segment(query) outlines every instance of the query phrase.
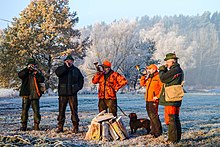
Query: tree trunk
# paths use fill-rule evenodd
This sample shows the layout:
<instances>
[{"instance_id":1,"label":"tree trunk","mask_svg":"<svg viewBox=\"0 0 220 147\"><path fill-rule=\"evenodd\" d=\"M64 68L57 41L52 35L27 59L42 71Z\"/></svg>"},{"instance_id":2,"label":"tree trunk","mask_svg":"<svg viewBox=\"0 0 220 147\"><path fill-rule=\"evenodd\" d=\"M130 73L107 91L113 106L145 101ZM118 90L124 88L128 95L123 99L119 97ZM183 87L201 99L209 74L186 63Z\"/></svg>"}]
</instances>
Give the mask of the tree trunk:
<instances>
[{"instance_id":1,"label":"tree trunk","mask_svg":"<svg viewBox=\"0 0 220 147\"><path fill-rule=\"evenodd\" d=\"M47 89L50 88L54 88L50 86L52 86L51 82L50 84L50 80L51 74L50 76L52 65L52 59L51 55L49 55L48 60L48 64L47 65L48 69L46 73L45 80L46 78L45 82Z\"/></svg>"}]
</instances>

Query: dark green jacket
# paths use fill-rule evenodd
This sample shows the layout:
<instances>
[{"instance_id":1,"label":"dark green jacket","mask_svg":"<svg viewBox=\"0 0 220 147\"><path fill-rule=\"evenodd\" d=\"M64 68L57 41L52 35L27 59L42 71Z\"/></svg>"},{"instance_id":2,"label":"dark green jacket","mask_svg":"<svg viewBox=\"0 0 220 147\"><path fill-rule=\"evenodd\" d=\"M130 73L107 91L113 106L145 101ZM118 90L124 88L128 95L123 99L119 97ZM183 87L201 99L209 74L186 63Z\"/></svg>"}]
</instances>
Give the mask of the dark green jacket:
<instances>
[{"instance_id":1,"label":"dark green jacket","mask_svg":"<svg viewBox=\"0 0 220 147\"><path fill-rule=\"evenodd\" d=\"M182 82L183 81L184 75L183 71L178 63L174 63L173 67L172 65L169 71L167 68L162 69L164 68L162 68L159 72L159 76L162 83L164 83L167 88L167 86L176 85L180 85ZM164 87L163 86L160 96L159 103L160 105L169 106L176 106L180 107L182 102L182 101L173 102L169 102L165 101Z\"/></svg>"},{"instance_id":2,"label":"dark green jacket","mask_svg":"<svg viewBox=\"0 0 220 147\"><path fill-rule=\"evenodd\" d=\"M58 91L58 95L61 96L72 96L77 94L77 92L83 88L84 80L84 78L82 74L78 68L72 65L71 67L67 67L65 63L64 65L60 66L55 70L55 74L59 77Z\"/></svg>"},{"instance_id":3,"label":"dark green jacket","mask_svg":"<svg viewBox=\"0 0 220 147\"><path fill-rule=\"evenodd\" d=\"M27 69L29 68L25 68L19 72L18 75L19 77L22 81L22 83L20 91L20 96L30 96L31 92L31 89L35 88L34 87L33 83L32 85L30 84L34 82L30 81L34 79L32 79L33 77L33 72L29 70ZM37 84L39 89L40 89L40 87L39 83L43 83L44 81L45 80L43 75L41 75L43 74L38 72L36 75ZM41 92L40 95L38 98L43 94Z\"/></svg>"}]
</instances>

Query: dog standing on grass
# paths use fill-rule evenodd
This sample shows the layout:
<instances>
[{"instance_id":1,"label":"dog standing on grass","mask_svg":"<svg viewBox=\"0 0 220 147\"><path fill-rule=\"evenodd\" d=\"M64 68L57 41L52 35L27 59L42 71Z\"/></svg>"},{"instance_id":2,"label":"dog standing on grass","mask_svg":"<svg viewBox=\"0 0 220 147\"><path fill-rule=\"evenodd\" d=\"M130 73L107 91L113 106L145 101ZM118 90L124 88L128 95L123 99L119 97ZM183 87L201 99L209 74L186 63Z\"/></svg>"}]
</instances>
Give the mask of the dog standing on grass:
<instances>
[{"instance_id":1,"label":"dog standing on grass","mask_svg":"<svg viewBox=\"0 0 220 147\"><path fill-rule=\"evenodd\" d=\"M136 133L136 130L139 128L145 128L147 131L147 135L150 131L150 120L145 118L143 118L137 119L137 114L135 113L130 113L129 115L130 121L129 125L130 123L131 134Z\"/></svg>"}]
</instances>

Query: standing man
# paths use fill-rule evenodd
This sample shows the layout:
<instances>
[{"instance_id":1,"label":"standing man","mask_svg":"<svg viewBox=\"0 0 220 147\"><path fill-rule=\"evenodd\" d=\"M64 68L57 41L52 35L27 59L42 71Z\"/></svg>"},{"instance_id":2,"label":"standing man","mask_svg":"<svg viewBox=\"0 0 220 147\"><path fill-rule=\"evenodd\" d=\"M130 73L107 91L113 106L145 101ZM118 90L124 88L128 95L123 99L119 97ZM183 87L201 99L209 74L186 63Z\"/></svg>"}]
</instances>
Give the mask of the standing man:
<instances>
[{"instance_id":1,"label":"standing man","mask_svg":"<svg viewBox=\"0 0 220 147\"><path fill-rule=\"evenodd\" d=\"M98 96L99 100L98 104L99 112L106 110L106 112L108 108L109 112L110 113L111 113L115 116L117 116L117 101L116 94L118 90L127 84L127 81L125 77L116 72L111 69L111 64L108 60L104 61L102 65L103 69L103 71L100 71L95 74L92 80L92 83L95 84L99 83Z\"/></svg>"},{"instance_id":2,"label":"standing man","mask_svg":"<svg viewBox=\"0 0 220 147\"><path fill-rule=\"evenodd\" d=\"M73 65L74 60L71 55L68 55L64 61L64 65L58 67L55 71L55 72L59 79L58 89L59 101L59 114L57 120L58 120L58 124L57 133L63 132L63 128L65 120L65 112L67 104L68 102L71 110L71 118L73 125L73 133L78 133L79 129L78 124L79 124L78 111L78 105L77 92L83 88L84 80L84 78L79 69Z\"/></svg>"},{"instance_id":3,"label":"standing man","mask_svg":"<svg viewBox=\"0 0 220 147\"><path fill-rule=\"evenodd\" d=\"M165 122L168 126L168 138L167 142L171 142L176 143L174 142L179 142L181 138L181 125L179 117L180 108L182 101L175 101L169 102L171 101L165 101L165 95L164 88L163 86L162 91L160 97L160 105L164 105L165 107L164 112L165 118ZM180 85L182 82L184 77L183 71L177 61L178 58L175 53L168 53L165 58L166 64L159 67L159 75L161 80L164 84L164 86Z\"/></svg>"},{"instance_id":4,"label":"standing man","mask_svg":"<svg viewBox=\"0 0 220 147\"><path fill-rule=\"evenodd\" d=\"M162 128L158 113L158 110L159 98L162 85L163 85L160 80L157 66L155 64L151 64L151 65L147 67L147 73L142 75L140 81L140 86L146 86L145 100L146 102L146 109L149 117L151 121L151 129L150 134L156 137L160 136L162 133ZM147 74L148 72L148 76Z\"/></svg>"},{"instance_id":5,"label":"standing man","mask_svg":"<svg viewBox=\"0 0 220 147\"><path fill-rule=\"evenodd\" d=\"M36 59L30 59L28 60L27 67L22 70L18 73L19 78L22 80L21 90L20 91L20 95L22 98L22 108L21 121L22 125L20 129L21 131L25 131L27 130L28 112L31 104L34 114L34 130L40 130L39 126L41 118L40 111L39 100L42 94L42 93L40 90L40 83L42 83L44 82L44 78L40 70L38 69L37 68L37 64L35 60Z\"/></svg>"}]
</instances>

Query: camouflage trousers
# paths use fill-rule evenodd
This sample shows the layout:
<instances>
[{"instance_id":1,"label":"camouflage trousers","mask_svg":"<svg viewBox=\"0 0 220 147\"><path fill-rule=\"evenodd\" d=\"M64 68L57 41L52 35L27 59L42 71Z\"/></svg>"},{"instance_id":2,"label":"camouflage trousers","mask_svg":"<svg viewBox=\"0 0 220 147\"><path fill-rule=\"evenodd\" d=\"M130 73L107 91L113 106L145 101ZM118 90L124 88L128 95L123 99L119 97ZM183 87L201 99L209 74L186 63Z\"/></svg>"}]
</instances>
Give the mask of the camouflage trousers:
<instances>
[{"instance_id":1,"label":"camouflage trousers","mask_svg":"<svg viewBox=\"0 0 220 147\"><path fill-rule=\"evenodd\" d=\"M28 119L28 112L31 105L32 107L32 109L34 113L34 123L38 123L39 125L41 118L40 112L39 99L29 99L29 97L23 97L22 100L22 108L21 119L21 123L27 123Z\"/></svg>"},{"instance_id":2,"label":"camouflage trousers","mask_svg":"<svg viewBox=\"0 0 220 147\"><path fill-rule=\"evenodd\" d=\"M108 113L107 108L109 111L109 113L111 113L115 116L117 116L117 101L115 98L114 100L110 99L99 99L98 105L99 109L99 113L100 112L104 110L106 110Z\"/></svg>"}]
</instances>

